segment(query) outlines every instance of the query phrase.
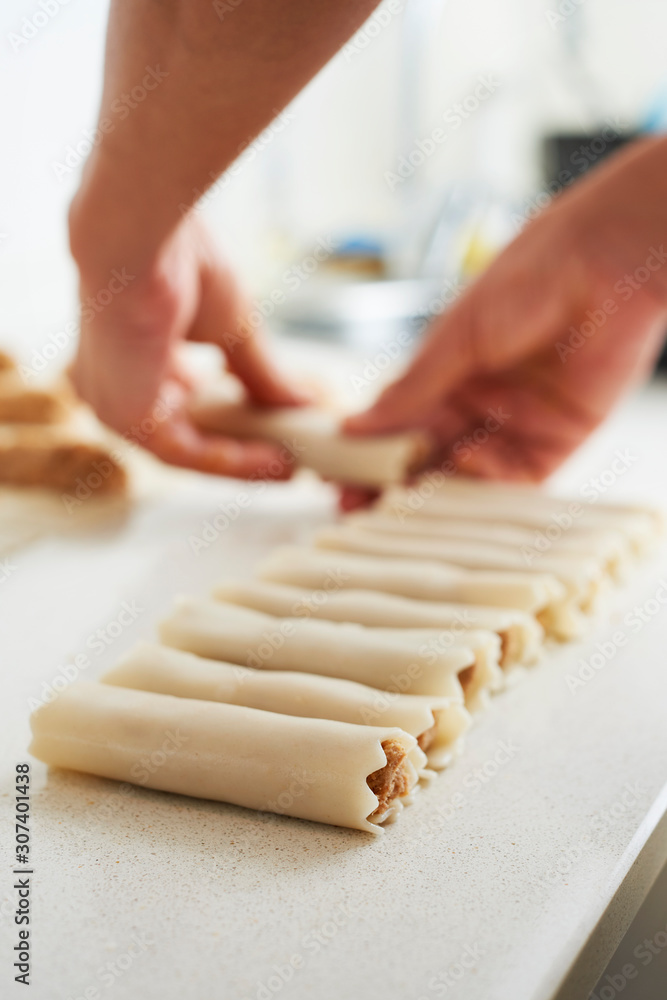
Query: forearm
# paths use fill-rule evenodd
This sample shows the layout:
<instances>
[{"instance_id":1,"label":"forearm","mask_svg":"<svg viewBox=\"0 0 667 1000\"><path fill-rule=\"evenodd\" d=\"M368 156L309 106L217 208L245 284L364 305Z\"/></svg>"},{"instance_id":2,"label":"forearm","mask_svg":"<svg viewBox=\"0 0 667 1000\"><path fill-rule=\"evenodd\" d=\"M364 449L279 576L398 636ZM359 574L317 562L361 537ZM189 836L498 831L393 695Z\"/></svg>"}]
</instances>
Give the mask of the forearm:
<instances>
[{"instance_id":1,"label":"forearm","mask_svg":"<svg viewBox=\"0 0 667 1000\"><path fill-rule=\"evenodd\" d=\"M647 137L630 145L602 167L599 172L595 170L570 192L568 211L563 217L565 224L576 230L577 243L581 256L596 263L597 269L616 273L619 280L629 272L631 289L637 290L639 284L646 285L662 302L667 303L667 160L667 137ZM637 268L642 269L639 282L635 281L632 272ZM560 212L560 198L553 203L551 211Z\"/></svg>"},{"instance_id":2,"label":"forearm","mask_svg":"<svg viewBox=\"0 0 667 1000\"><path fill-rule=\"evenodd\" d=\"M184 206L190 206L237 157L345 42L377 4L377 0L338 0L328 3L305 0L242 0L219 17L210 0L112 0L108 33L104 88L99 121L102 140L91 155L71 215L72 246L80 265L82 255L92 267L97 242L105 263L117 245L129 270L139 271L181 218Z\"/></svg>"}]
</instances>

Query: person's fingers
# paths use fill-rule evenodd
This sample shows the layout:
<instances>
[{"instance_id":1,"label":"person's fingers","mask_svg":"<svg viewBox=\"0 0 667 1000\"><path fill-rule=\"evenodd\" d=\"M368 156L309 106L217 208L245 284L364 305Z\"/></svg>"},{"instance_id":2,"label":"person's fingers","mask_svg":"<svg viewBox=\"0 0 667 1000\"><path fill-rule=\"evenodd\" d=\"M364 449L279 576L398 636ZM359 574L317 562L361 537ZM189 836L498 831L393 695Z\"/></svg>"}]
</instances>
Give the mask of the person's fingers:
<instances>
[{"instance_id":1,"label":"person's fingers","mask_svg":"<svg viewBox=\"0 0 667 1000\"><path fill-rule=\"evenodd\" d=\"M344 430L351 434L370 434L386 432L424 424L443 396L463 380L475 366L475 336L472 313L474 305L468 292L446 313L434 320L421 347L404 375L385 389L375 403L365 412L353 415L345 421Z\"/></svg>"},{"instance_id":2,"label":"person's fingers","mask_svg":"<svg viewBox=\"0 0 667 1000\"><path fill-rule=\"evenodd\" d=\"M262 441L239 441L199 430L190 420L186 412L181 410L173 413L141 442L144 447L169 464L207 473L243 479L272 480L290 479L295 467L294 458L285 451Z\"/></svg>"},{"instance_id":3,"label":"person's fingers","mask_svg":"<svg viewBox=\"0 0 667 1000\"><path fill-rule=\"evenodd\" d=\"M473 377L452 394L448 407L443 410L444 425L437 431L443 447L441 457L466 475L495 478L541 480L560 464L584 439L599 422L598 413L588 405L586 394L578 398L570 392L568 382L555 379L548 358L541 365L537 358L533 365L526 364L522 373L513 370L499 374ZM461 430L460 421L455 438L450 432L454 422L446 415L453 412L467 417L467 426Z\"/></svg>"},{"instance_id":4,"label":"person's fingers","mask_svg":"<svg viewBox=\"0 0 667 1000\"><path fill-rule=\"evenodd\" d=\"M169 361L166 374L166 378L174 382L188 393L192 393L198 388L200 381L188 367L177 351L174 351Z\"/></svg>"},{"instance_id":5,"label":"person's fingers","mask_svg":"<svg viewBox=\"0 0 667 1000\"><path fill-rule=\"evenodd\" d=\"M424 424L435 407L470 375L498 371L518 364L545 343L561 326L569 308L568 295L577 295L579 287L578 261L563 242L559 226L540 224L531 225L495 259L487 271L442 314L434 319L416 356L403 376L387 388L369 410L348 420L346 430L351 433L381 433ZM559 267L552 263L561 257Z\"/></svg>"},{"instance_id":6,"label":"person's fingers","mask_svg":"<svg viewBox=\"0 0 667 1000\"><path fill-rule=\"evenodd\" d=\"M77 354L71 369L71 378L79 396L92 406L99 418L110 427L122 433L131 425L144 417L153 400L157 398L162 381L170 365L170 347L165 337L152 335L134 336L128 334L120 327L116 330L98 330L93 323L82 330Z\"/></svg>"},{"instance_id":7,"label":"person's fingers","mask_svg":"<svg viewBox=\"0 0 667 1000\"><path fill-rule=\"evenodd\" d=\"M261 404L273 406L301 405L309 401L308 395L289 382L272 361L261 333L253 324L251 308L230 274L217 260L201 271L201 298L198 313L188 333L188 340L217 344L226 355L229 370L241 380L254 401Z\"/></svg>"},{"instance_id":8,"label":"person's fingers","mask_svg":"<svg viewBox=\"0 0 667 1000\"><path fill-rule=\"evenodd\" d=\"M369 506L379 495L379 491L373 489L352 485L342 485L339 497L339 507L342 512L347 512Z\"/></svg>"}]
</instances>

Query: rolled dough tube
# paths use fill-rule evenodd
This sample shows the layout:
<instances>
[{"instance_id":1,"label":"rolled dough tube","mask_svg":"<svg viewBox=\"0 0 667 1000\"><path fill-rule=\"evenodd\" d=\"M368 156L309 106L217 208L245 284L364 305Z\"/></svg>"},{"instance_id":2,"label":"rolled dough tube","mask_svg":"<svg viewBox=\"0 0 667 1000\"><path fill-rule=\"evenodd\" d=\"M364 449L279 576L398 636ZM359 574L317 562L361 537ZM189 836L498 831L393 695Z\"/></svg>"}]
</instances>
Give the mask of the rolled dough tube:
<instances>
[{"instance_id":1,"label":"rolled dough tube","mask_svg":"<svg viewBox=\"0 0 667 1000\"><path fill-rule=\"evenodd\" d=\"M215 601L180 598L171 614L160 626L160 639L165 644L204 656L263 669L296 671L354 680L379 689L415 694L462 697L462 687L457 676L467 668L476 665L474 652L466 646L457 646L447 650L430 663L418 655L414 641L396 642L360 625L317 620L277 619L261 613Z\"/></svg>"},{"instance_id":2,"label":"rolled dough tube","mask_svg":"<svg viewBox=\"0 0 667 1000\"><path fill-rule=\"evenodd\" d=\"M462 688L466 708L471 712L476 712L486 707L491 693L501 690L504 685L504 676L499 664L501 652L500 638L495 632L483 630L470 630L460 637L453 635L451 630L421 629L376 628L372 631L383 634L386 638L398 642L404 639L415 643L419 656L425 659L427 663L434 661L443 652L460 644L473 651L475 658L474 664L457 675Z\"/></svg>"},{"instance_id":3,"label":"rolled dough tube","mask_svg":"<svg viewBox=\"0 0 667 1000\"><path fill-rule=\"evenodd\" d=\"M340 420L333 414L310 407L270 409L253 407L246 403L229 403L213 390L203 395L193 404L192 411L195 420L203 428L242 438L263 438L283 445L298 464L311 468L324 478L374 487L403 482L411 472L423 464L431 448L425 436L417 432L371 437L346 436L340 430Z\"/></svg>"},{"instance_id":4,"label":"rolled dough tube","mask_svg":"<svg viewBox=\"0 0 667 1000\"><path fill-rule=\"evenodd\" d=\"M590 526L573 536L560 532L551 540L550 536L526 526L510 524L501 520L485 521L472 519L423 517L413 514L399 518L388 509L346 516L344 524L360 529L411 538L425 538L487 542L508 546L521 552L533 567L539 566L543 553L574 553L578 556L589 556L600 560L611 577L621 580L632 560L633 553L629 540L618 530Z\"/></svg>"},{"instance_id":5,"label":"rolled dough tube","mask_svg":"<svg viewBox=\"0 0 667 1000\"><path fill-rule=\"evenodd\" d=\"M397 728L364 726L335 721L295 717L233 705L183 698L87 682L75 683L33 714L31 754L45 763L157 789L377 833L382 831L379 824L394 818L415 789L427 760L413 737Z\"/></svg>"},{"instance_id":6,"label":"rolled dough tube","mask_svg":"<svg viewBox=\"0 0 667 1000\"><path fill-rule=\"evenodd\" d=\"M58 425L5 425L0 426L0 483L22 486L38 486L74 493L82 480L96 497L122 493L126 485L125 469L117 463L103 445L78 439L71 431L61 430Z\"/></svg>"},{"instance_id":7,"label":"rolled dough tube","mask_svg":"<svg viewBox=\"0 0 667 1000\"><path fill-rule=\"evenodd\" d=\"M534 486L500 481L490 481L461 476L456 479L449 479L437 489L440 493L457 494L465 496L500 497L521 502L526 500L543 505L545 509L552 509L553 504L567 505L573 503L581 503L580 498L551 495ZM606 520L608 516L620 514L638 514L647 515L654 520L657 527L664 527L665 519L665 510L642 502L611 502L605 498L598 503L598 497L591 498L582 491L582 495L586 501L585 508L590 514L592 518Z\"/></svg>"},{"instance_id":8,"label":"rolled dough tube","mask_svg":"<svg viewBox=\"0 0 667 1000\"><path fill-rule=\"evenodd\" d=\"M583 612L591 612L599 595L604 589L605 575L601 560L567 554L559 555L551 553L540 556L534 568L518 549L489 542L478 542L462 539L430 539L372 532L344 524L323 529L316 534L315 543L320 548L341 550L382 557L432 560L475 570L501 570L552 573L565 587L568 595Z\"/></svg>"},{"instance_id":9,"label":"rolled dough tube","mask_svg":"<svg viewBox=\"0 0 667 1000\"><path fill-rule=\"evenodd\" d=\"M420 747L427 755L429 766L438 769L447 765L460 749L463 735L470 726L471 718L460 699L391 694L352 681L298 672L263 671L199 657L191 653L142 642L102 679L103 683L188 698L222 702L289 715L326 719L358 724L395 726L415 737Z\"/></svg>"},{"instance_id":10,"label":"rolled dough tube","mask_svg":"<svg viewBox=\"0 0 667 1000\"><path fill-rule=\"evenodd\" d=\"M213 590L215 598L279 617L311 617L343 622L354 622L371 627L450 629L464 639L468 629L485 629L497 633L501 641L500 665L505 669L521 664L533 664L540 656L545 632L533 615L521 611L491 607L419 600L367 590L313 590L262 581L224 581Z\"/></svg>"},{"instance_id":11,"label":"rolled dough tube","mask_svg":"<svg viewBox=\"0 0 667 1000\"><path fill-rule=\"evenodd\" d=\"M391 489L378 501L379 508L392 510L401 516L412 510L424 516L489 520L494 521L501 520L520 525L526 525L543 531L550 530L552 537L557 531L573 536L592 527L607 527L620 531L629 539L635 553L641 555L654 544L656 534L662 531L662 513L651 509L629 508L615 508L610 505L551 497L538 492L521 491L514 497L504 488L486 486L468 490L436 490L418 485L409 489Z\"/></svg>"},{"instance_id":12,"label":"rolled dough tube","mask_svg":"<svg viewBox=\"0 0 667 1000\"><path fill-rule=\"evenodd\" d=\"M11 370L0 373L0 423L9 422L40 424L56 422L66 416L68 409L62 396L53 390L26 387L20 377Z\"/></svg>"},{"instance_id":13,"label":"rolled dough tube","mask_svg":"<svg viewBox=\"0 0 667 1000\"><path fill-rule=\"evenodd\" d=\"M424 560L394 559L357 555L340 551L311 549L306 547L284 546L275 550L260 566L259 575L262 580L331 591L338 589L364 589L393 594L420 600L487 605L521 610L534 614L550 636L568 640L582 631L583 619L574 602L568 598L564 587L552 574L484 571L474 571Z\"/></svg>"},{"instance_id":14,"label":"rolled dough tube","mask_svg":"<svg viewBox=\"0 0 667 1000\"><path fill-rule=\"evenodd\" d=\"M445 693L435 690L431 670L446 671L451 685L452 673L457 677L468 711L477 711L486 706L489 693L503 687L503 676L499 666L501 646L499 637L493 631L471 630L458 637L449 630L427 629L369 628L356 624L298 618L282 619L233 604L185 600L177 606L174 615L163 624L162 639L169 644L202 655L258 667L304 671L348 678L383 689L390 683L399 690L425 694ZM461 649L466 657L473 653L463 670L457 664L454 671L446 656ZM275 637L289 628L291 644L274 651ZM385 677L392 662L395 670L388 682ZM404 686L415 674L410 688ZM372 679L361 676L365 671ZM341 653L346 661L341 664Z\"/></svg>"},{"instance_id":15,"label":"rolled dough tube","mask_svg":"<svg viewBox=\"0 0 667 1000\"><path fill-rule=\"evenodd\" d=\"M359 680L385 690L461 697L469 711L478 711L487 706L489 693L503 687L503 675L499 667L500 643L498 636L493 632L471 631L459 639L436 629L410 636L405 629L366 629L362 626L320 620L310 622L300 619L279 619L235 606L185 600L165 624L162 639L171 645L205 656L247 664L260 668L297 670ZM281 634L290 637L289 647L276 651ZM462 653L469 663L463 668L458 667ZM389 675L388 667L393 663L396 670ZM453 660L446 654L458 652ZM324 662L313 665L315 659Z\"/></svg>"}]
</instances>

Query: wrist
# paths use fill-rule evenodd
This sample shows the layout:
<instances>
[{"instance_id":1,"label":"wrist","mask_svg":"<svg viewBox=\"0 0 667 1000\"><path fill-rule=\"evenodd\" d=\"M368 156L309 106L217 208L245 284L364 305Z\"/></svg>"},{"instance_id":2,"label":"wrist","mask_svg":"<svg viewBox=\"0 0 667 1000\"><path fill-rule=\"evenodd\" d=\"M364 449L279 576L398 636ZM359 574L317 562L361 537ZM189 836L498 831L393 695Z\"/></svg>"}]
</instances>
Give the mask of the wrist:
<instances>
[{"instance_id":1,"label":"wrist","mask_svg":"<svg viewBox=\"0 0 667 1000\"><path fill-rule=\"evenodd\" d=\"M183 215L161 199L148 194L151 185L143 182L133 164L114 162L101 151L96 150L86 166L81 184L71 203L68 216L70 250L79 270L83 282L97 281L112 269L124 267L135 274L149 274L157 267L162 247L183 220Z\"/></svg>"}]
</instances>

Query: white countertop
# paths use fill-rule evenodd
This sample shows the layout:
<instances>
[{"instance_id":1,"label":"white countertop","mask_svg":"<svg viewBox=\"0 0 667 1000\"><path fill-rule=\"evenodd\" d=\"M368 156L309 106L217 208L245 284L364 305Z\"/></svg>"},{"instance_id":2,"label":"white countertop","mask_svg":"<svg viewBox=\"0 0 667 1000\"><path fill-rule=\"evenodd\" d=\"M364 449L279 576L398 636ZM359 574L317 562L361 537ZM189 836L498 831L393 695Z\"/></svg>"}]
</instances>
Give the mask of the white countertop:
<instances>
[{"instance_id":1,"label":"white countertop","mask_svg":"<svg viewBox=\"0 0 667 1000\"><path fill-rule=\"evenodd\" d=\"M587 641L557 649L517 685L497 698L468 736L464 755L380 837L144 790L121 796L112 782L33 766L33 1000L199 1000L340 999L550 1000L667 809L667 614L661 609L638 628L623 619L630 608L653 597L667 572L667 555L660 550L614 598L612 614L601 617ZM203 592L223 574L249 574L256 559L280 541L302 537L308 526L331 517L331 492L307 480L266 490L205 551L195 555L187 539L245 486L186 475L173 494L145 500L123 524L80 536L43 539L12 557L16 568L0 586L0 645L2 652L3 883L0 887L0 980L3 997L23 996L10 971L13 926L11 781L16 763L26 759L28 702L78 653L86 650L91 664L80 675L95 678L140 637L152 637L155 622L176 592ZM578 494L585 481L609 468L616 449L631 449L630 469L607 491L610 501L635 495L659 502L667 496L664 445L667 428L667 392L654 386L625 406L563 470L557 485ZM628 643L574 693L565 681L607 636L621 629L628 634ZM124 601L138 605L136 620L98 654L93 633L115 621Z\"/></svg>"}]
</instances>

